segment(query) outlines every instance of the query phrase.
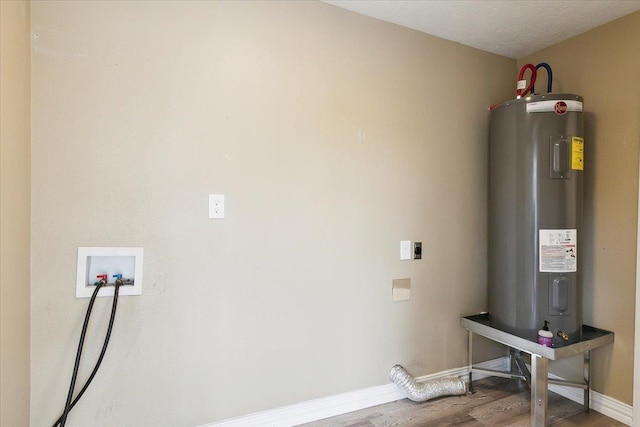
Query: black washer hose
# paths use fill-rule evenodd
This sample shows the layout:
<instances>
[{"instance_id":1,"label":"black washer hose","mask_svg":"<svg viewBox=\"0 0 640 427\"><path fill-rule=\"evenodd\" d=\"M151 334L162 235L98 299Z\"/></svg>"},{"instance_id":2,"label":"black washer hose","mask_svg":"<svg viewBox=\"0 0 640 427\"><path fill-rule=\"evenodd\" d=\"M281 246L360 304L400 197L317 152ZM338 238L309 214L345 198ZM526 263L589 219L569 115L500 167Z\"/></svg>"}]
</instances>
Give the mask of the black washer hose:
<instances>
[{"instance_id":1,"label":"black washer hose","mask_svg":"<svg viewBox=\"0 0 640 427\"><path fill-rule=\"evenodd\" d=\"M71 381L63 413L56 421L52 427L64 427L66 422L67 416L80 399L95 376L101 364L107 349L116 313L119 290L121 283L117 280L115 284L114 299L113 297L112 308L108 327L101 352L91 373L87 380L75 399L72 400L73 392L75 387L75 383L77 379L78 371L89 320L95 300L100 289L105 284L102 282L98 283L91 297L87 310L80 338Z\"/></svg>"}]
</instances>

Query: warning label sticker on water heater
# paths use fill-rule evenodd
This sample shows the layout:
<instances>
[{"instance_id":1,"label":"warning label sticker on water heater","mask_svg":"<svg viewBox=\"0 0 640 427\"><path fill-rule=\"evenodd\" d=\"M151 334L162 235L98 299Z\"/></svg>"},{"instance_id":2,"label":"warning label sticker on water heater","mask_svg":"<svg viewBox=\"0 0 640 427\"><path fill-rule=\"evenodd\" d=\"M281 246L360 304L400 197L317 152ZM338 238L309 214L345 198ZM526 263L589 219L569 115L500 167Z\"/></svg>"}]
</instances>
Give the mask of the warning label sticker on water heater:
<instances>
[{"instance_id":1,"label":"warning label sticker on water heater","mask_svg":"<svg viewBox=\"0 0 640 427\"><path fill-rule=\"evenodd\" d=\"M546 272L556 273L569 272L577 272L577 229L560 229L546 230L540 229L539 234L539 272Z\"/></svg>"},{"instance_id":2,"label":"warning label sticker on water heater","mask_svg":"<svg viewBox=\"0 0 640 427\"><path fill-rule=\"evenodd\" d=\"M584 170L584 141L582 137L572 136L572 170Z\"/></svg>"}]
</instances>

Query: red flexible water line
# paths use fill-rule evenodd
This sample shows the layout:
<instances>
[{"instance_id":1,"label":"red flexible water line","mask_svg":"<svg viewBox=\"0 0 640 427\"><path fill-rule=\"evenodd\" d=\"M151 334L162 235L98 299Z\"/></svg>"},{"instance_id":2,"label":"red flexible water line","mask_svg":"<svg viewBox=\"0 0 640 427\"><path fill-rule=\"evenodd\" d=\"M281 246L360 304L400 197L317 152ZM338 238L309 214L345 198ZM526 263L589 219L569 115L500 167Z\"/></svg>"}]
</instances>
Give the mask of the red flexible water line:
<instances>
[{"instance_id":1,"label":"red flexible water line","mask_svg":"<svg viewBox=\"0 0 640 427\"><path fill-rule=\"evenodd\" d=\"M537 70L535 66L530 63L526 63L521 69L519 73L518 80L519 82L523 79L526 68L527 69L531 70L531 78L528 86L523 90L518 88L516 92L518 98L525 96L530 90L533 95L533 87L534 87L537 75ZM500 104L496 104L488 107L490 111L496 108Z\"/></svg>"},{"instance_id":2,"label":"red flexible water line","mask_svg":"<svg viewBox=\"0 0 640 427\"><path fill-rule=\"evenodd\" d=\"M524 89L524 93L521 89L517 89L516 93L518 97L526 96L527 93L532 90L536 80L537 71L535 66L530 63L526 63L521 69L519 73L518 80L520 82L523 78L525 70L527 69L531 70L531 78L528 86Z\"/></svg>"}]
</instances>

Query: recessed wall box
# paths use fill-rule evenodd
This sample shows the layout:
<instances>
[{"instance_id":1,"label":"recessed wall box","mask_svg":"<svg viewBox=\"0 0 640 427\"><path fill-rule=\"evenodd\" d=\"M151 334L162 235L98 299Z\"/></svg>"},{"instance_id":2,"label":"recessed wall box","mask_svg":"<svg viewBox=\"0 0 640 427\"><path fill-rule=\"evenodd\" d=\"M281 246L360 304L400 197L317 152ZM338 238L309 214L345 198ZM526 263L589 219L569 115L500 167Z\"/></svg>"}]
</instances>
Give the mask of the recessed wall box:
<instances>
[{"instance_id":1,"label":"recessed wall box","mask_svg":"<svg viewBox=\"0 0 640 427\"><path fill-rule=\"evenodd\" d=\"M414 242L414 259L421 259L422 257L422 242Z\"/></svg>"},{"instance_id":2,"label":"recessed wall box","mask_svg":"<svg viewBox=\"0 0 640 427\"><path fill-rule=\"evenodd\" d=\"M406 301L410 300L411 284L411 278L405 278L403 279L394 279L392 282L392 300L395 302L402 301Z\"/></svg>"},{"instance_id":3,"label":"recessed wall box","mask_svg":"<svg viewBox=\"0 0 640 427\"><path fill-rule=\"evenodd\" d=\"M142 295L143 248L139 247L78 247L76 291L76 298L91 297L95 289L95 284L106 277L107 285L100 289L98 296L114 296L114 285L116 278L120 278L126 283L120 287L119 295Z\"/></svg>"}]
</instances>

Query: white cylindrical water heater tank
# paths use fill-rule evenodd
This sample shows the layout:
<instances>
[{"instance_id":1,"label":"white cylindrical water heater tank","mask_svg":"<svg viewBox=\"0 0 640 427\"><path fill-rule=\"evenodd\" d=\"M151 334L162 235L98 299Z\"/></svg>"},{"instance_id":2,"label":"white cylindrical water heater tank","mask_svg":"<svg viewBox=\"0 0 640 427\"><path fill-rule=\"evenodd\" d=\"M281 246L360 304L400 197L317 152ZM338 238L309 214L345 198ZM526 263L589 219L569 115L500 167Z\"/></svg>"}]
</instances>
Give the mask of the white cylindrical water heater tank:
<instances>
[{"instance_id":1,"label":"white cylindrical water heater tank","mask_svg":"<svg viewBox=\"0 0 640 427\"><path fill-rule=\"evenodd\" d=\"M582 322L581 297L581 260L584 152L583 127L583 100L580 96L568 94L546 94L526 97L503 103L492 110L490 120L489 181L489 307L492 320L497 327L535 341L538 332L547 321L554 336L554 347L580 341Z\"/></svg>"}]
</instances>

